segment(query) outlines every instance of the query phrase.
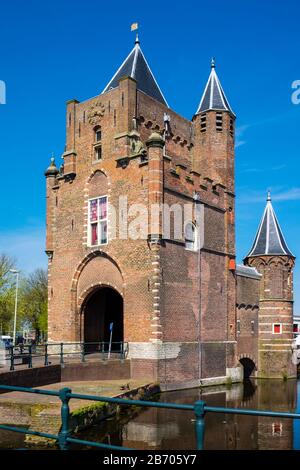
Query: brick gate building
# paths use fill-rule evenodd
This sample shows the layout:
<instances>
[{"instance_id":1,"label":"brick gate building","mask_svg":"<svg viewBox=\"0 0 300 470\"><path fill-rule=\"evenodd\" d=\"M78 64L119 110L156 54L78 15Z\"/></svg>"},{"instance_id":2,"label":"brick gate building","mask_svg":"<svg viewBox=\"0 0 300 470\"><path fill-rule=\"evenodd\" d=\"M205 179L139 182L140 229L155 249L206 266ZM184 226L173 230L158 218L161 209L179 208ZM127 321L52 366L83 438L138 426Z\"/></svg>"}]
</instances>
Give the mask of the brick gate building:
<instances>
[{"instance_id":1,"label":"brick gate building","mask_svg":"<svg viewBox=\"0 0 300 470\"><path fill-rule=\"evenodd\" d=\"M240 296L249 295L256 306L250 309L257 323L259 303L258 287L261 277L254 267L235 267L234 135L235 116L223 91L212 62L210 75L198 108L192 120L185 119L169 108L145 58L137 38L135 46L102 93L83 102L69 100L66 113L67 133L62 167L57 168L53 159L45 173L47 186L47 231L46 250L49 261L49 322L48 341L69 343L108 341L112 322L114 342L125 341L129 343L132 377L146 376L160 381L163 388L196 386L202 383L221 383L227 380L241 380L240 354L238 348L237 320L243 301L237 299L237 284ZM146 212L150 216L137 238L137 225L133 218ZM161 212L162 205L171 206L170 233L166 235L165 218ZM187 209L189 217L176 218L174 204L183 215ZM257 330L251 347L256 358ZM175 226L180 228L182 236L176 234Z\"/></svg>"}]
</instances>

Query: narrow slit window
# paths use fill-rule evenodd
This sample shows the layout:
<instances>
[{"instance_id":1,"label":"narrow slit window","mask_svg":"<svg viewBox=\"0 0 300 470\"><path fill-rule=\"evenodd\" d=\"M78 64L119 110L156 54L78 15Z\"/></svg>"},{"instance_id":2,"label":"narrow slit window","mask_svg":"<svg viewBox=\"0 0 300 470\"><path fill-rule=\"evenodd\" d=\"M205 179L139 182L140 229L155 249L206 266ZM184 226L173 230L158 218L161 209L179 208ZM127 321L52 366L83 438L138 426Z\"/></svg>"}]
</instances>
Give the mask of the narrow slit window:
<instances>
[{"instance_id":1,"label":"narrow slit window","mask_svg":"<svg viewBox=\"0 0 300 470\"><path fill-rule=\"evenodd\" d=\"M101 160L102 158L102 130L100 126L97 126L94 130L94 142L95 140L94 147L94 159L97 160Z\"/></svg>"},{"instance_id":2,"label":"narrow slit window","mask_svg":"<svg viewBox=\"0 0 300 470\"><path fill-rule=\"evenodd\" d=\"M205 114L201 116L200 127L201 134L202 133L206 132L206 114Z\"/></svg>"},{"instance_id":3,"label":"narrow slit window","mask_svg":"<svg viewBox=\"0 0 300 470\"><path fill-rule=\"evenodd\" d=\"M222 131L223 129L223 114L221 113L216 113L216 130L218 131Z\"/></svg>"},{"instance_id":4,"label":"narrow slit window","mask_svg":"<svg viewBox=\"0 0 300 470\"><path fill-rule=\"evenodd\" d=\"M234 134L234 127L233 120L234 119L230 118L230 134L232 138Z\"/></svg>"}]
</instances>

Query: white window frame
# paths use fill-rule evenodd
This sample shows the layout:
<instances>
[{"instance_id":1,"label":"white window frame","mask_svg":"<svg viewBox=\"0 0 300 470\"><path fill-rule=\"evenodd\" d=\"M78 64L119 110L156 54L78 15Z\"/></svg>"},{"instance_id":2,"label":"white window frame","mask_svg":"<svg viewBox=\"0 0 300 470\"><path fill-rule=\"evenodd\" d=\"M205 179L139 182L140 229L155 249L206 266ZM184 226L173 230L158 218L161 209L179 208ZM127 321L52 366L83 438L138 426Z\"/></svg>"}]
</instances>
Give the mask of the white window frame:
<instances>
[{"instance_id":1,"label":"white window frame","mask_svg":"<svg viewBox=\"0 0 300 470\"><path fill-rule=\"evenodd\" d=\"M103 246L108 244L108 196L106 195L101 195L101 196L90 198L88 201L88 246L93 247L99 246ZM91 222L90 218L91 212L91 201L95 201L93 200L98 200L98 216L97 221ZM106 218L100 219L99 217L99 200L103 198L107 199L106 200ZM101 223L106 222L107 229L106 234L106 241L105 243L101 243L101 241L99 237L99 227ZM92 231L91 226L97 223L98 237L98 243L96 244L92 244Z\"/></svg>"},{"instance_id":2,"label":"white window frame","mask_svg":"<svg viewBox=\"0 0 300 470\"><path fill-rule=\"evenodd\" d=\"M272 334L273 334L277 335L282 334L282 323L276 322L277 323L273 323L272 326ZM280 327L280 332L278 333L275 332L275 324L276 326L279 325Z\"/></svg>"}]
</instances>

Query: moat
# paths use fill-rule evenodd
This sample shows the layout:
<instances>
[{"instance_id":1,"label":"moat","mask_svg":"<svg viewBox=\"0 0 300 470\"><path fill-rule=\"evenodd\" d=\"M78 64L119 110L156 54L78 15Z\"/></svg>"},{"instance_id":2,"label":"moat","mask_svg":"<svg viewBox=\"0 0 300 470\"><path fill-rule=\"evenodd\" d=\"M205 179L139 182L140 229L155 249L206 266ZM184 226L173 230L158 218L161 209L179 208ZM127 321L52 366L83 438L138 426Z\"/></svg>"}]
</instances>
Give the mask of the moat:
<instances>
[{"instance_id":1,"label":"moat","mask_svg":"<svg viewBox=\"0 0 300 470\"><path fill-rule=\"evenodd\" d=\"M142 411L129 421L125 418L120 421L113 419L92 428L82 434L85 438L138 449L158 450L175 449L195 449L196 445L194 429L193 414L188 412L153 408ZM205 449L226 449L231 450L246 449L250 450L279 449L300 449L300 421L285 419L207 413L206 418ZM247 382L229 387L207 388L203 390L193 389L183 391L162 393L159 401L165 401L183 403L192 403L202 398L208 405L284 411L300 411L300 381L293 380L283 381L260 380Z\"/></svg>"},{"instance_id":2,"label":"moat","mask_svg":"<svg viewBox=\"0 0 300 470\"><path fill-rule=\"evenodd\" d=\"M127 412L116 418L110 418L80 433L77 437L84 439L136 449L159 450L187 450L196 449L193 412L150 408L143 410L134 410L130 417ZM300 449L300 421L289 419L259 417L255 416L206 413L206 420L204 449L237 450L272 450L278 449L285 450ZM161 401L191 404L200 399L205 401L208 405L216 406L281 411L300 412L300 380L290 380L286 381L274 380L249 380L242 384L206 388L202 390L193 389L162 393L157 399ZM0 431L0 448L7 449L30 448L24 440L24 436L16 433ZM44 449L40 444L37 449Z\"/></svg>"}]
</instances>

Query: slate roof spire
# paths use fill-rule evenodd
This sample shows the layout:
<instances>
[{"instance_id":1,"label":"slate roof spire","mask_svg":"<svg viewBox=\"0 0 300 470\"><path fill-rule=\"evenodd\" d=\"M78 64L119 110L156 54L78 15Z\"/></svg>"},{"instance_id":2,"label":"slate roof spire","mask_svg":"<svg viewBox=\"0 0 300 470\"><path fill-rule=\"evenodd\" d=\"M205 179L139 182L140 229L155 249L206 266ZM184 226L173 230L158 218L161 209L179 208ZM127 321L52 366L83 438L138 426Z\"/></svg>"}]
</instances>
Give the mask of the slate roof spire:
<instances>
[{"instance_id":1,"label":"slate roof spire","mask_svg":"<svg viewBox=\"0 0 300 470\"><path fill-rule=\"evenodd\" d=\"M235 115L230 106L220 82L215 69L215 58L212 58L211 63L211 71L203 94L198 108L196 114L196 115L206 111L212 110L221 111L227 111L235 116Z\"/></svg>"},{"instance_id":2,"label":"slate roof spire","mask_svg":"<svg viewBox=\"0 0 300 470\"><path fill-rule=\"evenodd\" d=\"M153 74L141 49L138 35L137 33L134 47L102 92L102 94L113 88L118 87L120 78L125 76L129 76L137 81L137 88L145 93L168 107L169 107L167 102Z\"/></svg>"},{"instance_id":3,"label":"slate roof spire","mask_svg":"<svg viewBox=\"0 0 300 470\"><path fill-rule=\"evenodd\" d=\"M254 256L275 255L282 255L294 257L289 249L285 240L280 226L272 205L270 191L268 190L267 203L252 247L246 258Z\"/></svg>"}]
</instances>

